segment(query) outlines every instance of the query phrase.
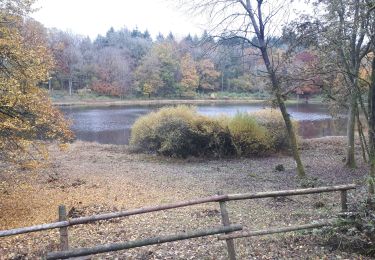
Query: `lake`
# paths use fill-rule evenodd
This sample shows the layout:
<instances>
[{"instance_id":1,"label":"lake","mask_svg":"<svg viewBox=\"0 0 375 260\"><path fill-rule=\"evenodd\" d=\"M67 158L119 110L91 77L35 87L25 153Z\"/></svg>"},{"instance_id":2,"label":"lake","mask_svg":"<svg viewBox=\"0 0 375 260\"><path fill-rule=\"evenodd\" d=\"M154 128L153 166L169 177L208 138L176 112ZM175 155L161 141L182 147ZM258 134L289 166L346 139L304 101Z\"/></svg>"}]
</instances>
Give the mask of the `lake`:
<instances>
[{"instance_id":1,"label":"lake","mask_svg":"<svg viewBox=\"0 0 375 260\"><path fill-rule=\"evenodd\" d=\"M72 129L79 140L89 141L107 144L128 144L132 124L141 116L156 110L161 106L120 106L118 107L65 107L61 108L65 115L73 121ZM345 118L334 119L330 116L327 106L320 104L293 104L288 106L288 111L293 119L299 122L298 134L304 138L312 138L326 136L345 135L346 131L346 122ZM234 115L238 112L246 112L257 111L266 107L262 104L240 104L236 105L211 104L207 105L197 105L197 111L202 114L207 116L228 115Z\"/></svg>"}]
</instances>

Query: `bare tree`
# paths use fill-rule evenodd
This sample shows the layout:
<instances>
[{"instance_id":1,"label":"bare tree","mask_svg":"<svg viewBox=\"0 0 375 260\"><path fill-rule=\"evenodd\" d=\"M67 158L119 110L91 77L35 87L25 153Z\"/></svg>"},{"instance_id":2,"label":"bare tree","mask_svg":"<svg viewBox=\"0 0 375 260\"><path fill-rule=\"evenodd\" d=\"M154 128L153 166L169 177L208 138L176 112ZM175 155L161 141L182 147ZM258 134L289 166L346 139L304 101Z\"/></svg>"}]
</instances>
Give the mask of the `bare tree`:
<instances>
[{"instance_id":1,"label":"bare tree","mask_svg":"<svg viewBox=\"0 0 375 260\"><path fill-rule=\"evenodd\" d=\"M347 1L339 0L337 1L329 1L324 3L328 8L329 12L326 14L329 27L330 37L329 38L331 44L337 53L338 61L339 65L345 73L345 77L350 94L349 103L348 126L347 134L348 140L346 165L349 167L355 167L354 144L355 119L357 112L357 107L359 80L359 73L362 60L368 53L372 44L372 40L366 40L367 28L369 26L370 14L366 7L366 0L355 0Z\"/></svg>"},{"instance_id":2,"label":"bare tree","mask_svg":"<svg viewBox=\"0 0 375 260\"><path fill-rule=\"evenodd\" d=\"M300 23L306 31L312 31L311 35L304 34L301 37L314 38L314 46L320 54L325 59L323 63L328 64L332 71L324 71L321 73L339 74L346 89L347 95L346 101L349 109L348 114L347 135L348 136L346 166L353 168L356 166L355 160L354 141L355 123L357 119L359 134L362 143L365 139L361 127L359 112L362 111L368 123L369 129L369 160L370 164L369 181L369 199L374 195L375 163L375 87L374 83L375 71L375 60L374 56L375 46L375 2L372 0L316 0L318 15L314 18L318 21L308 22L304 21ZM362 99L363 89L368 89L368 108L366 108ZM316 29L310 30L306 30L307 24L311 25ZM360 73L368 67L368 73Z\"/></svg>"},{"instance_id":3,"label":"bare tree","mask_svg":"<svg viewBox=\"0 0 375 260\"><path fill-rule=\"evenodd\" d=\"M281 30L281 23L288 17L290 4L288 1L268 0L191 0L179 0L182 7L188 6L194 13L200 14L204 13L209 16L211 23L210 35L218 38L222 40L237 39L241 39L244 43L249 44L256 48L261 56L265 66L265 72L271 87L276 102L282 114L287 130L294 159L297 166L297 172L299 177L305 177L305 171L299 154L297 141L294 129L289 115L287 111L281 85L282 85L281 78L280 60L274 58L273 51L273 47L278 41L279 30Z\"/></svg>"},{"instance_id":4,"label":"bare tree","mask_svg":"<svg viewBox=\"0 0 375 260\"><path fill-rule=\"evenodd\" d=\"M368 104L369 120L368 118L369 126L368 134L369 136L369 148L370 152L369 159L370 164L369 181L369 202L374 203L372 198L375 194L375 49L374 47L372 58L371 71L371 75L369 87Z\"/></svg>"},{"instance_id":5,"label":"bare tree","mask_svg":"<svg viewBox=\"0 0 375 260\"><path fill-rule=\"evenodd\" d=\"M368 104L368 122L369 130L368 128L369 144L369 157L370 167L368 185L369 200L369 204L373 207L375 206L374 198L375 192L375 1L369 1L367 3L367 8L370 15L370 22L367 28L367 37L372 43L370 52L368 56L372 58L371 67L371 71L369 83Z\"/></svg>"},{"instance_id":6,"label":"bare tree","mask_svg":"<svg viewBox=\"0 0 375 260\"><path fill-rule=\"evenodd\" d=\"M73 82L74 74L76 70L78 65L82 59L82 55L78 48L80 42L82 38L71 33L67 32L60 31L56 29L50 29L49 34L50 48L53 54L56 64L55 68L58 73L60 78L68 79L68 89L70 97L73 91Z\"/></svg>"},{"instance_id":7,"label":"bare tree","mask_svg":"<svg viewBox=\"0 0 375 260\"><path fill-rule=\"evenodd\" d=\"M320 57L321 63L325 65L319 73L327 75L335 74L342 79L344 96L348 110L347 133L347 144L346 165L351 168L356 168L355 153L355 127L359 104L362 110L366 110L361 97L360 80L360 71L363 60L369 52L374 42L373 37L369 31L373 22L372 12L369 6L370 0L317 0L312 2L316 5L315 13L315 17L307 17L307 19L300 19L297 23L301 30L299 38L306 40L310 43L312 48L316 50ZM363 112L367 115L367 111Z\"/></svg>"}]
</instances>

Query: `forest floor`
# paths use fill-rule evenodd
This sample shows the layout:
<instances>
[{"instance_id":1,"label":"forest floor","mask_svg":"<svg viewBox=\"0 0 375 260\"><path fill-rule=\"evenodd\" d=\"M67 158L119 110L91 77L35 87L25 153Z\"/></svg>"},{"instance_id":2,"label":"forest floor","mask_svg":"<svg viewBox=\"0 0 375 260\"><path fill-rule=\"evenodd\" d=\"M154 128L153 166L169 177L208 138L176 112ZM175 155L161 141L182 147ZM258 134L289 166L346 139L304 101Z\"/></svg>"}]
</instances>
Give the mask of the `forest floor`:
<instances>
[{"instance_id":1,"label":"forest floor","mask_svg":"<svg viewBox=\"0 0 375 260\"><path fill-rule=\"evenodd\" d=\"M157 156L131 153L127 146L107 145L77 141L71 145L70 149L64 152L51 148L52 165L38 171L22 170L4 166L0 172L0 230L56 221L57 217L57 206L65 203L69 212L69 217L76 217L174 202L213 195L220 191L227 193L236 193L294 189L300 187L300 182L296 177L295 164L291 157L280 154L265 158L253 158L206 160L195 158L182 160L162 158ZM87 247L105 243L121 242L154 236L172 234L188 230L202 229L221 225L218 203L212 203L188 207L77 226L69 228L70 247L74 248ZM306 223L335 216L340 210L340 196L337 192L290 197L283 199L264 199L228 202L228 210L232 223L241 224L247 229L261 229L273 226L283 226ZM235 243L238 259L370 259L351 252L336 248L326 242L326 238L320 236L318 231L310 232L306 231L258 237L237 239ZM351 170L343 167L344 146L344 137L327 137L302 141L301 151L308 175L315 178L315 184L319 186L338 184L356 183L360 185L359 189L349 192L349 202L355 201L365 192L364 181L368 170L366 164L359 162L357 169ZM227 259L225 242L217 240L216 236L212 236L98 255L91 259ZM58 230L52 230L26 234L7 238L0 238L0 259L35 259L48 252L58 250ZM286 171L279 172L274 169L277 164L283 164Z\"/></svg>"}]
</instances>

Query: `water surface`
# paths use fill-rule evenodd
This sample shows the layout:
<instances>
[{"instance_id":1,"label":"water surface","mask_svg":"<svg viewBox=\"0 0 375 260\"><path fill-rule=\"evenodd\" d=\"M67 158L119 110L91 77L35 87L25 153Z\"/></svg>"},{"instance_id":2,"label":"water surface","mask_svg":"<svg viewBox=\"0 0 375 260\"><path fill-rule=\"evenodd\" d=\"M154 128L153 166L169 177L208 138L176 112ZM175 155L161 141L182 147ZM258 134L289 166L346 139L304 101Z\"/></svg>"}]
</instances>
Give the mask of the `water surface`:
<instances>
[{"instance_id":1,"label":"water surface","mask_svg":"<svg viewBox=\"0 0 375 260\"><path fill-rule=\"evenodd\" d=\"M73 107L69 108L65 107L61 109L73 122L72 129L79 140L99 142L105 144L128 144L132 124L141 116L156 110L161 106L126 106L120 107L93 107L85 108ZM328 109L325 105L319 104L294 104L288 106L288 111L293 119L300 122L298 132L304 138L310 138L337 135L345 135L346 129L345 118L333 119L329 114ZM201 105L197 106L197 111L203 115L214 116L223 114L231 116L239 112L250 112L259 110L265 108L264 104L226 105L211 104L209 105Z\"/></svg>"}]
</instances>

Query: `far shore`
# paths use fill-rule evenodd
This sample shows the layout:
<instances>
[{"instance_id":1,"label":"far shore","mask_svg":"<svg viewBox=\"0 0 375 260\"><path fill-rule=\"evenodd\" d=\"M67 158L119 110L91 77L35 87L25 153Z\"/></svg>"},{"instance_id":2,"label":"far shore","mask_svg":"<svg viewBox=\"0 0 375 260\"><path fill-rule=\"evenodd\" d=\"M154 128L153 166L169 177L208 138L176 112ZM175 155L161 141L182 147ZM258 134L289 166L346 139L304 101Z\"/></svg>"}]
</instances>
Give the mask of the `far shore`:
<instances>
[{"instance_id":1,"label":"far shore","mask_svg":"<svg viewBox=\"0 0 375 260\"><path fill-rule=\"evenodd\" d=\"M92 107L98 107L121 106L141 106L164 105L173 105L184 104L189 105L212 104L250 104L261 103L265 104L270 102L270 100L260 99L161 99L139 100L98 100L92 99L94 100L76 100L60 101L56 100L52 102L56 106L69 106ZM292 99L285 102L287 103L297 103L297 100ZM313 100L308 103L319 103ZM302 101L298 103L303 103Z\"/></svg>"},{"instance_id":2,"label":"far shore","mask_svg":"<svg viewBox=\"0 0 375 260\"><path fill-rule=\"evenodd\" d=\"M93 100L71 101L54 101L53 104L57 106L138 106L161 105L170 105L185 104L189 105L189 104L193 105L204 104L241 104L264 103L268 100L244 99L198 99L200 100L194 99L190 100L186 99L159 99L161 100L154 99L149 100L104 100L106 101L98 100Z\"/></svg>"}]
</instances>

